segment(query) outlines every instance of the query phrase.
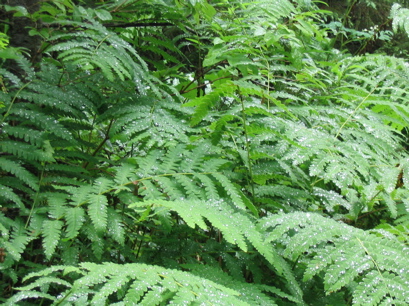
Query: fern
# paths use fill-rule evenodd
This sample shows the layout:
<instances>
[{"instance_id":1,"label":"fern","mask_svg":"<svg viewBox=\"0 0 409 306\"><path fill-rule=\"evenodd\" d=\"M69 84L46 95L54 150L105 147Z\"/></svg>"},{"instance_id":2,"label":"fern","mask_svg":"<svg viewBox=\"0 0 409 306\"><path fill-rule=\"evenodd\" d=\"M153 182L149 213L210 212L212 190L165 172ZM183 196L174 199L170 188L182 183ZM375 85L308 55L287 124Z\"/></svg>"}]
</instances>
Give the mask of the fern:
<instances>
[{"instance_id":1,"label":"fern","mask_svg":"<svg viewBox=\"0 0 409 306\"><path fill-rule=\"evenodd\" d=\"M66 236L67 239L73 239L79 234L79 230L80 230L85 220L84 212L83 208L79 207L67 207L65 214L65 217L67 221L67 225Z\"/></svg>"},{"instance_id":2,"label":"fern","mask_svg":"<svg viewBox=\"0 0 409 306\"><path fill-rule=\"evenodd\" d=\"M45 39L37 57L28 60L13 53L14 64L3 51L0 72L0 260L2 264L1 302L12 304L30 303L81 304L158 304L287 305L353 303L359 305L408 304L407 252L408 234L408 156L405 144L408 124L407 63L402 59L381 55L352 56L334 49L325 14L308 1L258 1L209 4L205 1L166 2L161 1L106 1L91 8L66 2L42 2L40 10L28 16L39 25L30 32ZM395 30L406 27L406 10L396 4L391 11ZM17 7L15 16L6 13L6 23L25 10ZM5 6L7 13L15 10Z\"/></svg>"},{"instance_id":3,"label":"fern","mask_svg":"<svg viewBox=\"0 0 409 306\"><path fill-rule=\"evenodd\" d=\"M155 200L136 203L129 206L134 208L143 207L151 207L155 209L163 207L177 212L187 225L193 228L197 226L205 231L208 227L203 218L209 221L211 225L220 230L225 240L229 243L236 245L242 250L246 252L249 250L248 242L272 265L274 270L291 284L289 287L292 292L298 299L302 299L302 292L290 269L285 261L271 248L266 246L264 239L256 229L254 223L247 215L228 204L222 201L206 201L208 202L189 200L191 201L169 201Z\"/></svg>"},{"instance_id":4,"label":"fern","mask_svg":"<svg viewBox=\"0 0 409 306\"><path fill-rule=\"evenodd\" d=\"M43 224L43 235L44 237L43 241L43 245L45 249L45 255L47 259L50 259L51 257L54 253L58 243L59 243L61 233L61 229L63 224L61 221L57 220L46 220Z\"/></svg>"},{"instance_id":5,"label":"fern","mask_svg":"<svg viewBox=\"0 0 409 306\"><path fill-rule=\"evenodd\" d=\"M34 190L38 190L38 185L37 178L35 177L29 172L24 168L17 163L12 161L5 158L0 158L0 168L14 175L19 179L21 180Z\"/></svg>"},{"instance_id":6,"label":"fern","mask_svg":"<svg viewBox=\"0 0 409 306\"><path fill-rule=\"evenodd\" d=\"M218 284L218 280L212 281L200 276L185 272L163 268L158 266L141 264L133 264L119 265L111 263L105 263L100 265L91 263L82 263L79 268L68 266L56 266L37 273L32 273L26 277L26 280L34 279L32 284L19 288L21 293L8 300L6 306L33 297L41 297L56 303L60 303L66 300L77 303L97 303L118 302L122 305L129 304L143 304L174 303L178 304L191 303L216 303L220 305L229 305L233 303L237 305L263 305L259 296L263 296L264 303L273 301L260 291L269 290L266 288L254 289L248 286L240 286L231 282L227 285ZM41 290L47 287L57 285L68 289L60 296L53 296ZM62 279L63 275L69 275L75 278L70 282ZM292 298L272 288L273 292Z\"/></svg>"},{"instance_id":7,"label":"fern","mask_svg":"<svg viewBox=\"0 0 409 306\"><path fill-rule=\"evenodd\" d=\"M48 51L61 51L60 56L63 60L72 62L83 67L84 70L92 70L96 68L100 68L107 79L114 82L114 74L123 81L127 78L135 81L138 89L144 92L144 88L140 85L146 74L146 66L131 46L114 34L110 34L108 30L98 23L83 23L64 21L66 25L82 27L88 31L81 31L70 34L57 34L51 37L52 40L64 40L71 39L66 42L61 42L51 47ZM139 66L134 59L139 60ZM78 37L78 41L72 38Z\"/></svg>"},{"instance_id":8,"label":"fern","mask_svg":"<svg viewBox=\"0 0 409 306\"><path fill-rule=\"evenodd\" d=\"M106 118L114 118L116 119L110 131L110 137L115 140L125 143L130 147L132 146L135 151L149 149L156 146L161 147L161 146L172 147L178 142L188 143L188 134L193 134L194 130L188 127L177 118L187 117L189 113L171 102L166 100L161 102L156 101L152 98L145 98L136 96L134 100L129 100L128 96L123 103L119 103L117 107L109 109L101 116L100 120L106 120Z\"/></svg>"},{"instance_id":9,"label":"fern","mask_svg":"<svg viewBox=\"0 0 409 306\"><path fill-rule=\"evenodd\" d=\"M390 12L390 16L393 20L392 25L395 32L399 29L403 29L408 35L409 31L409 26L407 22L407 17L409 13L408 9L403 7L398 3L394 3L392 7Z\"/></svg>"},{"instance_id":10,"label":"fern","mask_svg":"<svg viewBox=\"0 0 409 306\"><path fill-rule=\"evenodd\" d=\"M407 275L401 272L407 269L406 258L408 254L404 245L395 240L377 237L372 234L323 217L314 213L294 213L285 215L270 216L260 222L260 227L268 232L267 240L283 247L283 255L298 264L306 264L303 280L311 280L314 276L322 274L322 278L325 290L328 294L337 291L346 286L350 287L354 281L358 284L351 290L354 301L357 305L375 305L382 302L386 302L389 298L394 299L395 303L408 303L408 288L403 285L407 280ZM397 282L402 285L398 288L394 286Z\"/></svg>"}]
</instances>

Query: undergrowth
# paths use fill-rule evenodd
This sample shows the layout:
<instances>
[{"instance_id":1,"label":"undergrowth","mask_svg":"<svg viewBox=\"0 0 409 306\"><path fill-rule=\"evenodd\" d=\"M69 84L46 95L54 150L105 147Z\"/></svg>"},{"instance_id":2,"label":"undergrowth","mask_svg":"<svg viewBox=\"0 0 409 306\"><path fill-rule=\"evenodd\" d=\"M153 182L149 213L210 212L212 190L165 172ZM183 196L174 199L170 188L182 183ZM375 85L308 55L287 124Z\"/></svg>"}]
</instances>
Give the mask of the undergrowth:
<instances>
[{"instance_id":1,"label":"undergrowth","mask_svg":"<svg viewBox=\"0 0 409 306\"><path fill-rule=\"evenodd\" d=\"M0 216L1 302L8 304L137 304L150 305L207 303L217 305L401 305L409 303L408 287L409 159L406 149L408 116L407 78L409 73L406 60L384 55L351 56L332 47L329 30L322 27L327 11L319 10L311 1L237 2L210 4L205 1L166 2L108 1L91 8L69 1L41 4L41 10L25 17L44 21L45 26L31 33L43 36L42 61L33 63L2 39L1 48L18 54L1 53L0 129ZM396 4L391 11L395 29L406 28L407 10ZM26 13L22 8L2 7L18 18ZM10 60L23 72L10 71Z\"/></svg>"}]
</instances>

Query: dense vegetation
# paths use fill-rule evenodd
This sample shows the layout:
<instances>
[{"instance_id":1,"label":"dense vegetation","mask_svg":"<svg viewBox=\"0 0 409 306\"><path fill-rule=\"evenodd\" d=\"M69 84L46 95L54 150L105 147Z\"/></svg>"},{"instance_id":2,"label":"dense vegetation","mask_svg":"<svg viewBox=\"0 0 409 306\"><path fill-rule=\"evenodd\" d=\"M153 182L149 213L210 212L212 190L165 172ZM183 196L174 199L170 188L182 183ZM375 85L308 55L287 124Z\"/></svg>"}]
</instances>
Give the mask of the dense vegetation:
<instances>
[{"instance_id":1,"label":"dense vegetation","mask_svg":"<svg viewBox=\"0 0 409 306\"><path fill-rule=\"evenodd\" d=\"M407 146L409 115L407 38L409 31L408 1L310 1L306 0L214 1L196 0L8 1L0 9L0 259L1 263L0 302L5 304L120 305L203 305L407 305L409 301L409 156ZM378 12L357 18L363 12Z\"/></svg>"}]
</instances>

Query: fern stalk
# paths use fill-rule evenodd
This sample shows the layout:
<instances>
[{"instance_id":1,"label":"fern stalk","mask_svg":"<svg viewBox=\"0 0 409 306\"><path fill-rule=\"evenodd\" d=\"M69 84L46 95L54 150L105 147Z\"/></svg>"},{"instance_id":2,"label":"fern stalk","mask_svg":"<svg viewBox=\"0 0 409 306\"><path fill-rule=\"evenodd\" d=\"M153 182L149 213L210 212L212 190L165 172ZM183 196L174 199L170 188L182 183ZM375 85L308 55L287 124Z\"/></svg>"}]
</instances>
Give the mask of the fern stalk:
<instances>
[{"instance_id":1,"label":"fern stalk","mask_svg":"<svg viewBox=\"0 0 409 306\"><path fill-rule=\"evenodd\" d=\"M15 101L16 101L17 97L32 81L29 81L20 88L19 89L14 96L11 102L9 107L6 112L3 116L2 120L1 120L0 124L1 126L4 122L4 121L8 116L12 107L13 106Z\"/></svg>"},{"instance_id":2,"label":"fern stalk","mask_svg":"<svg viewBox=\"0 0 409 306\"><path fill-rule=\"evenodd\" d=\"M243 122L243 129L245 136L246 152L247 156L247 160L249 171L249 175L248 175L250 183L250 185L252 193L252 199L254 203L254 201L255 191L253 179L253 172L251 159L249 139L247 127L247 121L245 111L245 107L243 97L240 91L240 87L238 86L237 86L241 104L241 111Z\"/></svg>"},{"instance_id":3,"label":"fern stalk","mask_svg":"<svg viewBox=\"0 0 409 306\"><path fill-rule=\"evenodd\" d=\"M338 130L335 136L334 135L334 139L337 139L340 133L344 127L358 111L361 107L364 102L370 97L377 88L378 87L378 83L364 98L348 117L343 123Z\"/></svg>"}]
</instances>

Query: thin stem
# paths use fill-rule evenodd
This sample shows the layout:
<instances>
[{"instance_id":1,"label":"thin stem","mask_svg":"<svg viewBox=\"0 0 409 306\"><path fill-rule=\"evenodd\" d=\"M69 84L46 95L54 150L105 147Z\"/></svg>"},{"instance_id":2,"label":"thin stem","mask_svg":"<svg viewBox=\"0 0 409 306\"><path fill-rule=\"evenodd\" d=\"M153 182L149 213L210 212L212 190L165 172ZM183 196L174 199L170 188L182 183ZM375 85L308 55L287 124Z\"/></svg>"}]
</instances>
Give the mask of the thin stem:
<instances>
[{"instance_id":1,"label":"thin stem","mask_svg":"<svg viewBox=\"0 0 409 306\"><path fill-rule=\"evenodd\" d=\"M361 107L364 102L370 97L377 87L377 86L373 88L372 91L367 94L367 95L359 104L354 110L348 117L346 121L342 124L337 133L334 137L334 139L337 139L340 134L341 131L347 123L351 120L352 116L356 114Z\"/></svg>"},{"instance_id":2,"label":"thin stem","mask_svg":"<svg viewBox=\"0 0 409 306\"><path fill-rule=\"evenodd\" d=\"M30 212L25 225L25 228L29 227L28 226L34 211L34 209L38 201L38 197L39 195L42 182L44 175L45 167L46 163L44 162L42 170L40 176L39 184L38 189L36 192L33 203L31 207Z\"/></svg>"},{"instance_id":3,"label":"thin stem","mask_svg":"<svg viewBox=\"0 0 409 306\"><path fill-rule=\"evenodd\" d=\"M31 81L27 83L22 86L17 92L13 98L10 104L10 105L2 119L2 120L0 124L3 124L4 122L4 121L9 114L14 103L17 98L18 94L26 87L33 81Z\"/></svg>"},{"instance_id":4,"label":"thin stem","mask_svg":"<svg viewBox=\"0 0 409 306\"><path fill-rule=\"evenodd\" d=\"M242 95L241 95L239 87L238 86L239 95L242 109L243 129L245 136L246 151L247 155L247 160L249 172L249 177L250 185L252 193L252 199L254 203L254 196L255 192L254 189L253 176L253 172L250 154L250 143L247 128L247 118L246 120L244 101Z\"/></svg>"}]
</instances>

